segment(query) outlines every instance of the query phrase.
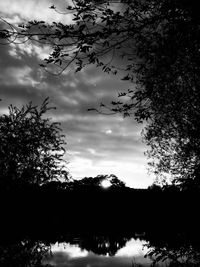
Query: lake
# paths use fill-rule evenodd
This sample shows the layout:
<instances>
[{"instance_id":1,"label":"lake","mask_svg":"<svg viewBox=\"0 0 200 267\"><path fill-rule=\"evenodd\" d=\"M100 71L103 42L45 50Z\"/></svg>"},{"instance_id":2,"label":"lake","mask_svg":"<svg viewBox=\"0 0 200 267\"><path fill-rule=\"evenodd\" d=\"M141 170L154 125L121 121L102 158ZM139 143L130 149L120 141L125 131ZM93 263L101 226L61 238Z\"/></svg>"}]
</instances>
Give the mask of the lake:
<instances>
[{"instance_id":1,"label":"lake","mask_svg":"<svg viewBox=\"0 0 200 267\"><path fill-rule=\"evenodd\" d=\"M52 267L130 267L148 267L152 266L161 267L199 266L200 260L200 249L199 242L193 237L183 233L174 233L171 235L163 233L157 235L155 232L149 233L124 232L124 236L120 230L119 235L112 233L100 234L98 229L97 234L89 232L81 232L76 235L68 231L61 233L58 228L57 231L47 232L42 231L38 234L33 231L28 236L27 232L22 235L17 233L13 236L9 238L5 237L1 239L0 250L0 267L41 267L45 266Z\"/></svg>"},{"instance_id":2,"label":"lake","mask_svg":"<svg viewBox=\"0 0 200 267\"><path fill-rule=\"evenodd\" d=\"M0 226L0 267L41 267L45 266L64 267L129 267L145 267L149 266L164 267L200 267L200 239L199 196L192 194L160 194L144 192L130 192L126 190L126 192L103 192L93 191L89 194L88 192L69 193L63 192L45 194L44 192L36 193L12 194L12 198L6 194L0 196L2 204Z\"/></svg>"},{"instance_id":3,"label":"lake","mask_svg":"<svg viewBox=\"0 0 200 267\"><path fill-rule=\"evenodd\" d=\"M117 251L115 255L110 256L108 251L106 255L101 254L101 255L96 254L90 250L82 249L77 245L73 245L69 243L60 243L62 244L57 243L51 246L51 250L52 254L47 257L44 262L46 264L50 264L57 267L66 266L76 267L81 266L85 267L98 266L110 267L113 266L120 266L129 267L136 263L145 264L145 266L150 266L151 260L144 257L148 250L145 246L146 242L141 240L133 238L127 242L124 247L120 248ZM105 247L109 248L110 244L105 242Z\"/></svg>"}]
</instances>

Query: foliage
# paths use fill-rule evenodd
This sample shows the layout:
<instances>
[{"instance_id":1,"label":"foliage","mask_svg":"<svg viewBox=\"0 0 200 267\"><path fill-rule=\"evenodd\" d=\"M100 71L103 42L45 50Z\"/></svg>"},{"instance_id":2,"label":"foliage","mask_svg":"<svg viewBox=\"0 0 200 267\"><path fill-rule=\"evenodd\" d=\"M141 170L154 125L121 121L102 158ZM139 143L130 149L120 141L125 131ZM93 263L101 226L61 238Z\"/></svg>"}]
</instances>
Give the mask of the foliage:
<instances>
[{"instance_id":1,"label":"foliage","mask_svg":"<svg viewBox=\"0 0 200 267\"><path fill-rule=\"evenodd\" d=\"M195 267L199 265L200 255L198 246L185 244L179 244L179 248L178 246L177 248L174 241L175 244L169 244L172 245L167 244L163 244L159 246L154 246L150 244L146 246L149 248L148 253L144 256L148 257L153 260L152 266L156 266L154 264L164 262L170 262L164 266L171 267Z\"/></svg>"},{"instance_id":2,"label":"foliage","mask_svg":"<svg viewBox=\"0 0 200 267\"><path fill-rule=\"evenodd\" d=\"M29 267L36 267L34 266L41 267L51 267L52 265L43 264L43 260L45 256L49 253L50 249L50 245L49 244L47 245L37 241L27 240L23 240L21 241L9 242L8 244L4 244L0 245L0 262L2 267L10 267L14 266Z\"/></svg>"},{"instance_id":3,"label":"foliage","mask_svg":"<svg viewBox=\"0 0 200 267\"><path fill-rule=\"evenodd\" d=\"M0 116L0 182L5 185L20 184L20 183L29 184L38 184L38 185L62 178L67 179L68 174L65 168L65 162L63 158L65 151L64 145L65 145L64 137L60 132L59 124L57 123L51 122L49 118L44 117L49 109L51 109L48 105L48 98L42 104L40 108L31 103L18 109L16 106L9 106L9 113Z\"/></svg>"},{"instance_id":4,"label":"foliage","mask_svg":"<svg viewBox=\"0 0 200 267\"><path fill-rule=\"evenodd\" d=\"M68 184L68 188L73 187L71 188L89 187L100 187L102 183L102 182L106 180L110 182L110 187L113 188L121 188L125 187L125 183L120 180L113 174L109 175L99 175L95 177L85 177L80 180L75 180L69 183Z\"/></svg>"},{"instance_id":5,"label":"foliage","mask_svg":"<svg viewBox=\"0 0 200 267\"><path fill-rule=\"evenodd\" d=\"M115 74L120 71L123 81L133 81L133 86L128 91L119 93L119 101L113 101L109 107L102 103L100 113L122 113L125 117L133 114L138 122L148 121L144 133L144 139L149 147L148 155L152 160L151 165L158 176L168 174L176 180L187 181L188 179L195 180L199 178L200 154L199 148L200 118L200 95L199 91L200 53L199 40L200 32L198 10L196 1L182 0L153 0L149 1L137 0L106 1L74 0L72 5L67 7L67 11L73 15L73 22L69 25L54 22L51 26L42 21L31 21L26 25L20 25L21 30L10 25L10 29L4 29L0 32L2 40L7 38L10 42L29 40L51 45L53 51L41 66L45 68L50 65L54 65L60 68L59 74L72 64L76 64L76 71L79 71L88 64L94 64L105 72ZM58 12L55 6L50 7Z\"/></svg>"}]
</instances>

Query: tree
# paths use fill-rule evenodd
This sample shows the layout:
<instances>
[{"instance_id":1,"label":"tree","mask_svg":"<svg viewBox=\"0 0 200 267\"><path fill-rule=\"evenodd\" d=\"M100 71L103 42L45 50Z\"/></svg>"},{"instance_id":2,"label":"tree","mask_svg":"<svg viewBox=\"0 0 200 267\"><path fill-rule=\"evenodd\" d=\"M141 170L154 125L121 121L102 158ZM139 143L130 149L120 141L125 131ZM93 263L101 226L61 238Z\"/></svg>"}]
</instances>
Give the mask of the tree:
<instances>
[{"instance_id":1,"label":"tree","mask_svg":"<svg viewBox=\"0 0 200 267\"><path fill-rule=\"evenodd\" d=\"M118 179L114 174L109 174L111 175L98 175L95 177L85 177L80 180L75 180L69 183L70 186L72 186L72 188L88 187L93 188L102 187L102 182L105 181L109 181L112 188L123 188L125 187L125 183Z\"/></svg>"},{"instance_id":2,"label":"tree","mask_svg":"<svg viewBox=\"0 0 200 267\"><path fill-rule=\"evenodd\" d=\"M45 256L49 255L50 253L50 248L51 250L50 244L46 244L38 241L32 240L28 239L30 240L15 240L13 241L0 244L0 262L2 267L20 266L24 267L27 266L32 267L36 266L41 267L52 267L52 265L46 264L43 263Z\"/></svg>"},{"instance_id":3,"label":"tree","mask_svg":"<svg viewBox=\"0 0 200 267\"><path fill-rule=\"evenodd\" d=\"M64 144L65 146L64 136L60 132L59 124L51 121L49 118L45 118L46 112L52 108L48 106L48 99L46 99L39 108L31 103L21 108L18 108L14 106L9 106L9 113L0 116L0 183L6 186L11 186L14 184L34 184L41 185L53 180L67 179L68 173L65 167L65 162L63 158L65 151Z\"/></svg>"},{"instance_id":4,"label":"tree","mask_svg":"<svg viewBox=\"0 0 200 267\"><path fill-rule=\"evenodd\" d=\"M45 43L52 46L52 52L41 66L45 68L52 65L60 68L59 74L72 64L76 65L76 71L79 71L88 64L94 64L105 72L114 74L121 73L123 81L133 81L133 88L119 94L119 101L113 101L109 107L102 103L100 113L120 113L127 117L133 114L138 122L148 121L143 136L150 148L148 154L152 160L151 165L158 176L162 175L166 178L166 174L171 176L176 180L190 180L198 179L200 162L199 137L200 129L199 125L200 113L200 93L199 89L200 81L199 77L200 67L200 47L199 43L200 29L200 21L197 10L198 6L196 1L182 0L153 0L149 1L139 0L104 1L80 0L74 0L72 5L67 7L68 12L73 13L73 22L70 26L60 23L47 24L43 21L31 21L26 25L21 25L21 30L10 25L10 29L3 29L0 33L2 39L22 41L27 40ZM122 66L117 66L120 58ZM55 6L50 6L57 11Z\"/></svg>"}]
</instances>

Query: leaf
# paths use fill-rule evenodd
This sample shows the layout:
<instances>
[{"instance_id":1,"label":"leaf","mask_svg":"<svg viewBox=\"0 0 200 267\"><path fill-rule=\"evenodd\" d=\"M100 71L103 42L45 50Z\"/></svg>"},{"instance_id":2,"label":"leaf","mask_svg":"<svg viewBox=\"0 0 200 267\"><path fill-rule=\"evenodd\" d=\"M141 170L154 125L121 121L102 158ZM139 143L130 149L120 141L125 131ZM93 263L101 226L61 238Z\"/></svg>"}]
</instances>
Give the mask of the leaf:
<instances>
[{"instance_id":1,"label":"leaf","mask_svg":"<svg viewBox=\"0 0 200 267\"><path fill-rule=\"evenodd\" d=\"M46 59L45 61L48 63L50 63L54 62L54 59Z\"/></svg>"},{"instance_id":2,"label":"leaf","mask_svg":"<svg viewBox=\"0 0 200 267\"><path fill-rule=\"evenodd\" d=\"M125 92L123 93L118 93L118 97L122 97L127 95L126 94Z\"/></svg>"},{"instance_id":3,"label":"leaf","mask_svg":"<svg viewBox=\"0 0 200 267\"><path fill-rule=\"evenodd\" d=\"M124 77L120 80L130 80L131 78L130 79L129 75L128 75Z\"/></svg>"},{"instance_id":4,"label":"leaf","mask_svg":"<svg viewBox=\"0 0 200 267\"><path fill-rule=\"evenodd\" d=\"M79 26L79 31L83 31L85 29L86 25L84 24Z\"/></svg>"},{"instance_id":5,"label":"leaf","mask_svg":"<svg viewBox=\"0 0 200 267\"><path fill-rule=\"evenodd\" d=\"M82 66L81 68L80 66L76 68L75 72L78 72L82 70Z\"/></svg>"}]
</instances>

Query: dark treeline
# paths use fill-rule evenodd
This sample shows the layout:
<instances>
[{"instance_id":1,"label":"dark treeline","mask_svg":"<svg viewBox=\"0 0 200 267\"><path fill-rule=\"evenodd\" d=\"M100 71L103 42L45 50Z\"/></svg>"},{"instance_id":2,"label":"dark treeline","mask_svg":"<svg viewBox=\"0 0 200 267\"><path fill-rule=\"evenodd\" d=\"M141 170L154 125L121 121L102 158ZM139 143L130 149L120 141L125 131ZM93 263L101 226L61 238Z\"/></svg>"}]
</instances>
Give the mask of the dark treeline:
<instances>
[{"instance_id":1,"label":"dark treeline","mask_svg":"<svg viewBox=\"0 0 200 267\"><path fill-rule=\"evenodd\" d=\"M180 255L186 255L188 262L186 266L199 266L193 264L195 262L199 263L200 244L199 218L198 214L199 206L199 191L198 187L183 188L176 185L169 185L163 186L153 185L146 189L136 189L128 187L114 175L100 175L96 177L86 177L80 180L50 181L42 184L32 183L20 180L16 180L9 183L10 179L1 182L0 193L1 212L0 243L0 265L8 267L15 266L43 266L43 259L51 257L50 253L51 245L57 243L68 243L72 245L77 245L81 248L99 255L115 255L119 249L124 247L131 238L145 240L149 249L147 255L155 262L165 259L171 260L172 266L183 266L185 265L172 265L180 260ZM102 184L104 180L110 181L110 187L103 189ZM193 265L189 265L189 260Z\"/></svg>"},{"instance_id":2,"label":"dark treeline","mask_svg":"<svg viewBox=\"0 0 200 267\"><path fill-rule=\"evenodd\" d=\"M1 189L0 199L2 206L2 222L6 226L10 225L13 229L28 228L32 226L42 228L65 228L66 226L83 231L95 229L113 231L119 231L119 227L125 226L126 230L134 229L143 233L147 229L170 232L176 228L180 231L184 231L188 229L197 231L199 224L198 214L199 196L199 191L193 189L181 190L176 186L167 186L162 188L158 186L152 186L146 189L135 189L127 187L123 184L119 185L114 184L105 189L100 185L90 184L85 184L87 180L93 181L102 178L100 175L94 178L85 178L79 181L65 182L50 182L44 185L27 185L20 186L14 185L8 191Z\"/></svg>"}]
</instances>

